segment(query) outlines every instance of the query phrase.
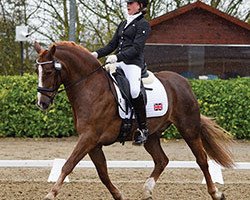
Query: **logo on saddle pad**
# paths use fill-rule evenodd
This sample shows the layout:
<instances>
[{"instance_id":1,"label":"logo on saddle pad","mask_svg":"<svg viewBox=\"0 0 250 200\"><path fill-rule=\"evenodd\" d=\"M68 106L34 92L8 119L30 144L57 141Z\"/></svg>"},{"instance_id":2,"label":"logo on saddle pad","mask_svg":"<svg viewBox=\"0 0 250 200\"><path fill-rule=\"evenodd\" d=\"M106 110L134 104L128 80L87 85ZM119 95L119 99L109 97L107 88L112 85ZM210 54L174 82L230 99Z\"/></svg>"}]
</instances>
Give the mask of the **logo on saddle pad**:
<instances>
[{"instance_id":1,"label":"logo on saddle pad","mask_svg":"<svg viewBox=\"0 0 250 200\"><path fill-rule=\"evenodd\" d=\"M154 106L154 110L156 111L160 111L164 108L163 107L162 103L155 103Z\"/></svg>"}]
</instances>

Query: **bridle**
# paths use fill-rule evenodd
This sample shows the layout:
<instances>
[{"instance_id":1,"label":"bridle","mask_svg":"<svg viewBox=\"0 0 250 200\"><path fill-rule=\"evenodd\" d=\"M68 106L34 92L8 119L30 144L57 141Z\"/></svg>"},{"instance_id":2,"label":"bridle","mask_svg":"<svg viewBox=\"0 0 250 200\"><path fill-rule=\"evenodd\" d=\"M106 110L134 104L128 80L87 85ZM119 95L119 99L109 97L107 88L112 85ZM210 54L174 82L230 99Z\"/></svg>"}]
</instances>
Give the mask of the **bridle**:
<instances>
[{"instance_id":1,"label":"bridle","mask_svg":"<svg viewBox=\"0 0 250 200\"><path fill-rule=\"evenodd\" d=\"M63 89L59 90L60 85L56 86L51 87L53 88L39 87L37 87L37 91L42 94L49 98L51 101L52 102L56 95L78 84L83 81L96 72L100 69L104 69L103 68L104 65L100 65L86 76L81 78L78 80L65 86ZM47 61L43 62L39 62L37 58L36 63L36 64L41 65L41 66L47 64L53 64L56 71L55 76L55 77L59 77L57 79L58 81L60 77L61 81L62 79L61 73L62 67L61 63L56 60ZM54 95L48 95L48 93L52 93Z\"/></svg>"},{"instance_id":2,"label":"bridle","mask_svg":"<svg viewBox=\"0 0 250 200\"><path fill-rule=\"evenodd\" d=\"M54 85L52 88L40 87L38 85L37 90L37 91L42 94L49 98L51 101L52 102L58 92L57 91L60 86L55 86L55 82ZM59 77L61 80L61 67L56 67L56 64L54 63L60 63L55 60L47 61L43 62L39 62L37 58L36 63L36 64L41 65L41 66L47 64L53 64L56 71L55 76L55 77ZM55 95L50 95L47 93L51 93Z\"/></svg>"}]
</instances>

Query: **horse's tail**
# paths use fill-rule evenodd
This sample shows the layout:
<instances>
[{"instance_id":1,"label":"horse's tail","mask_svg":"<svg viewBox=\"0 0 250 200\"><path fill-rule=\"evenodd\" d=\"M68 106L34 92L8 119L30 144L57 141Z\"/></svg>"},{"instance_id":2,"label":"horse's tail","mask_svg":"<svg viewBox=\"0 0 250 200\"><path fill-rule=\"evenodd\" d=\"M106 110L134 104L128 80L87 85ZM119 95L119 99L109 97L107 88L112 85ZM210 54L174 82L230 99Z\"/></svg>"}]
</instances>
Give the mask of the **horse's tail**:
<instances>
[{"instance_id":1,"label":"horse's tail","mask_svg":"<svg viewBox=\"0 0 250 200\"><path fill-rule=\"evenodd\" d=\"M234 162L232 158L232 154L227 146L233 142L233 140L229 133L226 131L221 127L213 120L205 116L201 115L201 137L205 150L210 158L211 158L221 165L225 167L229 168L234 166Z\"/></svg>"}]
</instances>

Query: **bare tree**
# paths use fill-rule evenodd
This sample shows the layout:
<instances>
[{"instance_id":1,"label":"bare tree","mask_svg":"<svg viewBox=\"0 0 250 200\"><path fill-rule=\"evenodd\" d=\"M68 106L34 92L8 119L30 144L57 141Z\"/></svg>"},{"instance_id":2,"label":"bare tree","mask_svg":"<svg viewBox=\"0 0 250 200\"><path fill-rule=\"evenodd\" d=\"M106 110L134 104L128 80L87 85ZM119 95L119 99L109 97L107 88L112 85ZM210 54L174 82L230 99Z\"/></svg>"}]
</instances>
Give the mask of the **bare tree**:
<instances>
[{"instance_id":1,"label":"bare tree","mask_svg":"<svg viewBox=\"0 0 250 200\"><path fill-rule=\"evenodd\" d=\"M80 8L80 15L84 17L85 21L85 26L84 33L85 37L83 37L81 41L94 48L104 45L112 36L118 23L126 17L126 7L125 0L121 1L122 0L79 0ZM247 0L201 0L201 1L235 17L239 18L245 21L250 21L250 6ZM147 19L151 19L156 17L167 13L185 5L191 3L198 1L196 0L149 0Z\"/></svg>"},{"instance_id":2,"label":"bare tree","mask_svg":"<svg viewBox=\"0 0 250 200\"><path fill-rule=\"evenodd\" d=\"M25 0L18 1L10 0L0 0L0 7L1 11L0 20L0 44L1 48L0 61L0 74L6 74L4 75L13 74L19 74L19 70L21 65L20 52L20 48L19 44L15 40L15 26L22 24L27 24L28 17L29 17L26 13L27 4ZM25 57L24 64L27 70L30 65L28 49L28 44L25 44L24 49L25 47Z\"/></svg>"},{"instance_id":3,"label":"bare tree","mask_svg":"<svg viewBox=\"0 0 250 200\"><path fill-rule=\"evenodd\" d=\"M68 40L69 36L69 0L44 0L40 1L32 0L0 0L0 45L8 47L0 54L0 74L9 74L8 70L14 68L18 65L19 47L17 42L14 42L15 34L15 26L22 24L28 25L32 36L41 41L43 41L48 44L54 41L61 40ZM111 38L118 24L127 17L125 0L76 0L77 7L76 12L76 42L82 44L91 50L93 50L107 43ZM250 23L250 4L249 0L199 0L231 15L249 23ZM174 10L180 7L190 3L196 2L198 0L149 0L148 13L146 17L149 20ZM30 43L25 43L25 56L27 63L31 52L33 51L29 49Z\"/></svg>"}]
</instances>

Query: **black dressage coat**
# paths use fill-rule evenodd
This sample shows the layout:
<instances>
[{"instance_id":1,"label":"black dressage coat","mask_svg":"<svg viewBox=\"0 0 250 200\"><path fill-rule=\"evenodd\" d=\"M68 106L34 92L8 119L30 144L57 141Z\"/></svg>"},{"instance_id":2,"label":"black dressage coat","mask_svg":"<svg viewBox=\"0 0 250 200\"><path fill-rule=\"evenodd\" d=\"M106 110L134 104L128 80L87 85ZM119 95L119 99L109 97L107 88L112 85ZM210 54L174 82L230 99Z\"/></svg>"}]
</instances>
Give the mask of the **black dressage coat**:
<instances>
[{"instance_id":1,"label":"black dressage coat","mask_svg":"<svg viewBox=\"0 0 250 200\"><path fill-rule=\"evenodd\" d=\"M143 15L141 15L134 19L127 27L126 25L127 21L124 21L120 23L113 37L109 43L104 47L96 51L98 54L98 58L111 54L114 50L119 62L122 61L127 64L134 64L142 68L142 75L146 67L144 59L144 47L149 34L151 30L149 23L146 21Z\"/></svg>"}]
</instances>

